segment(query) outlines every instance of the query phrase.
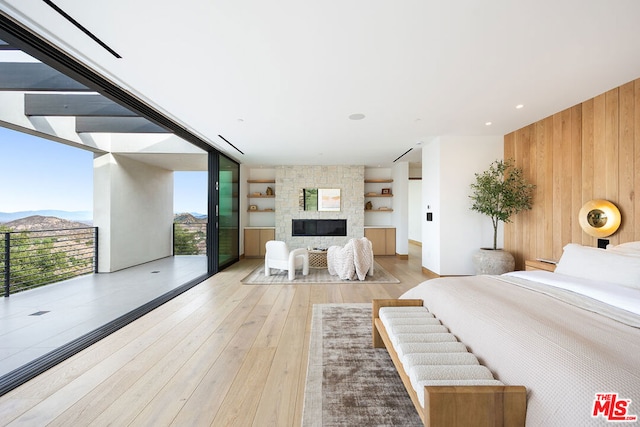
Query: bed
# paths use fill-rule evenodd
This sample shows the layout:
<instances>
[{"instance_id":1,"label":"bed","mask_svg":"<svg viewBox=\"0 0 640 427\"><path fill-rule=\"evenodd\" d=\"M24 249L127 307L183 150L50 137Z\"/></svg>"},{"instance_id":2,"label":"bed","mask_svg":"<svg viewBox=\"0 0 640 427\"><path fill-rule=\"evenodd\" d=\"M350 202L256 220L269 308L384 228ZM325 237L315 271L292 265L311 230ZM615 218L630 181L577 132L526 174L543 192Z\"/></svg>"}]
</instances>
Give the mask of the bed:
<instances>
[{"instance_id":1,"label":"bed","mask_svg":"<svg viewBox=\"0 0 640 427\"><path fill-rule=\"evenodd\" d=\"M426 308L435 316L503 383L526 386L527 392L526 425L530 427L607 425L609 421L631 421L640 414L640 242L634 242L602 250L573 244L567 245L554 273L543 271L514 272L499 276L452 277L429 280L406 292L400 299L422 299Z\"/></svg>"}]
</instances>

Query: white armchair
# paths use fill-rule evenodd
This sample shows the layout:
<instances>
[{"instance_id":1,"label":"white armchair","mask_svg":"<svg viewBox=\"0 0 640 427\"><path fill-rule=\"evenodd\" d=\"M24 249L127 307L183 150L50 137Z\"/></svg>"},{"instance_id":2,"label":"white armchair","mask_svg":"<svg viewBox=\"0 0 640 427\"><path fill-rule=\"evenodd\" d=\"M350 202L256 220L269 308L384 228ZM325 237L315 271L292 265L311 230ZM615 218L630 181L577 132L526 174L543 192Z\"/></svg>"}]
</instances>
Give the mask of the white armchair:
<instances>
[{"instance_id":1,"label":"white armchair","mask_svg":"<svg viewBox=\"0 0 640 427\"><path fill-rule=\"evenodd\" d=\"M266 243L265 266L265 275L269 277L271 268L288 271L288 279L293 281L296 269L302 269L302 275L309 275L309 259L307 249L301 248L290 251L286 243L282 241L277 241L271 240Z\"/></svg>"}]
</instances>

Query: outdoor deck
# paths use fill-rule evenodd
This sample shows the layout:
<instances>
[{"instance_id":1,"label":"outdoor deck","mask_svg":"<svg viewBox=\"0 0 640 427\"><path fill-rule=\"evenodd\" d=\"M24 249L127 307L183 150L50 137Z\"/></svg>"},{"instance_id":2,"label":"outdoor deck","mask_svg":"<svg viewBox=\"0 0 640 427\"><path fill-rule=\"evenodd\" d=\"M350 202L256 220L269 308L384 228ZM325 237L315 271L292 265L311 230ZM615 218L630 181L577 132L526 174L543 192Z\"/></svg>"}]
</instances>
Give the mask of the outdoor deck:
<instances>
[{"instance_id":1,"label":"outdoor deck","mask_svg":"<svg viewBox=\"0 0 640 427\"><path fill-rule=\"evenodd\" d=\"M90 274L12 295L0 301L0 377L53 350L96 329L146 303L206 273L207 265L206 256L176 256L165 258L112 273Z\"/></svg>"}]
</instances>

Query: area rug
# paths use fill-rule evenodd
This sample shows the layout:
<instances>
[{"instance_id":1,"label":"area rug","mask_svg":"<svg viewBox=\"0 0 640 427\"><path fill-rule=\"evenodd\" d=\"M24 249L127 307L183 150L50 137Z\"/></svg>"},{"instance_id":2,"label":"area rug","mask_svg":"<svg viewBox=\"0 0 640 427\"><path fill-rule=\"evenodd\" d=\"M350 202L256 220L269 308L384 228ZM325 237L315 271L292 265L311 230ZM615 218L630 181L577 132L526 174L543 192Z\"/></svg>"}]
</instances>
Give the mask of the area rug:
<instances>
[{"instance_id":1,"label":"area rug","mask_svg":"<svg viewBox=\"0 0 640 427\"><path fill-rule=\"evenodd\" d=\"M302 425L306 427L327 426L422 426L419 416L386 350L372 348L371 319L371 304L320 304L313 306L313 311Z\"/></svg>"},{"instance_id":2,"label":"area rug","mask_svg":"<svg viewBox=\"0 0 640 427\"><path fill-rule=\"evenodd\" d=\"M274 284L333 283L398 283L400 281L376 263L374 267L374 276L367 276L365 281L356 281L343 280L336 276L329 275L327 268L310 268L309 275L303 276L298 270L293 281L289 281L287 271L272 270L271 276L265 276L264 271L264 265L260 265L241 281L243 284Z\"/></svg>"}]
</instances>

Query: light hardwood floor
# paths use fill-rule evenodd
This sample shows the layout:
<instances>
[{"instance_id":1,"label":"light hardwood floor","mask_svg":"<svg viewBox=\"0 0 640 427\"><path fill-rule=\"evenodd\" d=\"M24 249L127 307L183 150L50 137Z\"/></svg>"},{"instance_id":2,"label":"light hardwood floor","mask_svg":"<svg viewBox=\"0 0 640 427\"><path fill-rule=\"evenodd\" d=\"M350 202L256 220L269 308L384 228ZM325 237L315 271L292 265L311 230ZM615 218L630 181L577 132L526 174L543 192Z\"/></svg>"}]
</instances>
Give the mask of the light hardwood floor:
<instances>
[{"instance_id":1,"label":"light hardwood floor","mask_svg":"<svg viewBox=\"0 0 640 427\"><path fill-rule=\"evenodd\" d=\"M395 257L377 257L376 261L402 282L398 284L243 285L240 281L262 260L243 260L27 383L0 398L0 425L59 426L139 425L144 426L298 426L301 421L312 305L323 303L369 302L374 298L394 298L429 277L421 272L419 247L410 244L410 260L401 260Z\"/></svg>"}]
</instances>

